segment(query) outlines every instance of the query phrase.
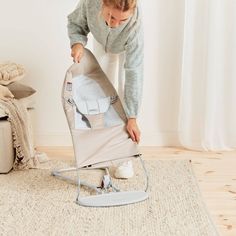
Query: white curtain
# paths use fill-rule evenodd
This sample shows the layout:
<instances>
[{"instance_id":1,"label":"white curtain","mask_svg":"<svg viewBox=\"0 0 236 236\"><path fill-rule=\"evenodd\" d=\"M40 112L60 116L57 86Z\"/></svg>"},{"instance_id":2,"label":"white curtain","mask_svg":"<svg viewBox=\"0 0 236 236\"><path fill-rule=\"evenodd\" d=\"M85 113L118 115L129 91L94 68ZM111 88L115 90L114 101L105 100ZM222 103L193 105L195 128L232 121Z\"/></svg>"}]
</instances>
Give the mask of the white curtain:
<instances>
[{"instance_id":1,"label":"white curtain","mask_svg":"<svg viewBox=\"0 0 236 236\"><path fill-rule=\"evenodd\" d=\"M210 151L229 150L236 148L236 0L185 0L185 15L182 71L178 129L180 142L185 147L196 150L206 150Z\"/></svg>"}]
</instances>

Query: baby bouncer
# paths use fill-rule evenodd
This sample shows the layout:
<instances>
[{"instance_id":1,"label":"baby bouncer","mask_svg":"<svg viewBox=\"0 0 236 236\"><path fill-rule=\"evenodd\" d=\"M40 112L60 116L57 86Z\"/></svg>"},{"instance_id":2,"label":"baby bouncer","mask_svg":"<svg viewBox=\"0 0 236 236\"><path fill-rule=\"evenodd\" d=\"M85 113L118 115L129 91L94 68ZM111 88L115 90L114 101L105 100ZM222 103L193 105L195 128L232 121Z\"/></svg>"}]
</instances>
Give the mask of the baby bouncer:
<instances>
[{"instance_id":1,"label":"baby bouncer","mask_svg":"<svg viewBox=\"0 0 236 236\"><path fill-rule=\"evenodd\" d=\"M76 167L51 171L53 176L58 176L62 179L74 181L73 179L62 174L63 172L76 171L77 175L78 194L76 199L76 203L83 206L100 207L125 205L142 201L148 198L147 190L148 188L148 177L146 169L140 153L138 151L137 144L130 139L126 130L126 124L127 118L120 100L115 89L102 70L94 56L88 49L85 49L83 58L80 63L74 63L68 70L66 74L62 90L62 103L71 133L76 163ZM121 191L118 187L113 184L109 171L109 167L118 163L134 159L139 158L145 174L145 189L141 191ZM80 179L79 173L82 169L88 171L92 169L100 169L104 172L100 187ZM80 197L80 186L84 186L92 190L97 194Z\"/></svg>"}]
</instances>

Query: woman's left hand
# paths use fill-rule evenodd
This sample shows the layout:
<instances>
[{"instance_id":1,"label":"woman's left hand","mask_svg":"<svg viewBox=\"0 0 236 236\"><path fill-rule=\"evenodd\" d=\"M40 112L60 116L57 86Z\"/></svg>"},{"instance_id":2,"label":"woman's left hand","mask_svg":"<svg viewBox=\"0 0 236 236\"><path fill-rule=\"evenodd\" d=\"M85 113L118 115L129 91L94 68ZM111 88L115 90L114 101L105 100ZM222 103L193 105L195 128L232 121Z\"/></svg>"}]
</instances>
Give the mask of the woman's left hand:
<instances>
[{"instance_id":1,"label":"woman's left hand","mask_svg":"<svg viewBox=\"0 0 236 236\"><path fill-rule=\"evenodd\" d=\"M133 141L139 143L140 141L140 134L141 134L136 121L136 118L129 118L127 124L126 128L128 132L129 133L132 140Z\"/></svg>"}]
</instances>

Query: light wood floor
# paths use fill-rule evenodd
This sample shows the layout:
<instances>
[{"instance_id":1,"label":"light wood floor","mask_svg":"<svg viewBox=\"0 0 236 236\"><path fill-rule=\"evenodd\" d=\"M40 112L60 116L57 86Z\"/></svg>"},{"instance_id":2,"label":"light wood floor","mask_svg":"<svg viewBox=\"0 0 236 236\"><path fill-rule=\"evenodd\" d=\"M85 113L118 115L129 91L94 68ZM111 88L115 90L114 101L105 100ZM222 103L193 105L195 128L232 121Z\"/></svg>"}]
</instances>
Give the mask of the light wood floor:
<instances>
[{"instance_id":1,"label":"light wood floor","mask_svg":"<svg viewBox=\"0 0 236 236\"><path fill-rule=\"evenodd\" d=\"M215 222L221 235L226 236L236 236L236 151L232 152L201 152L193 151L181 148L165 147L166 148L154 147L141 147L141 151L144 159L191 159L195 173L199 182L199 186L206 204L214 222ZM72 147L38 147L37 150L46 152L51 159L73 159L73 151Z\"/></svg>"}]
</instances>

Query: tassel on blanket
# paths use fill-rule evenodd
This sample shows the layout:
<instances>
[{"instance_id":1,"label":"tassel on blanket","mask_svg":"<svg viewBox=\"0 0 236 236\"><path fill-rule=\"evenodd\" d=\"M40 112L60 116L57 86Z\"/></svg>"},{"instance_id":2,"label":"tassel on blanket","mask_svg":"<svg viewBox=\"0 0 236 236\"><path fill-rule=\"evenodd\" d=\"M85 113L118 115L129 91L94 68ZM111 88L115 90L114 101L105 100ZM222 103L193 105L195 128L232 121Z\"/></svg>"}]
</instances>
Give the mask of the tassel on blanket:
<instances>
[{"instance_id":1,"label":"tassel on blanket","mask_svg":"<svg viewBox=\"0 0 236 236\"><path fill-rule=\"evenodd\" d=\"M14 170L23 170L33 168L39 168L39 162L35 156L35 152L33 142L32 128L28 112L25 106L15 99L10 99L7 101L0 100L0 107L4 110L8 117L7 120L10 122L12 131L13 141L13 146L16 152L13 167Z\"/></svg>"}]
</instances>

